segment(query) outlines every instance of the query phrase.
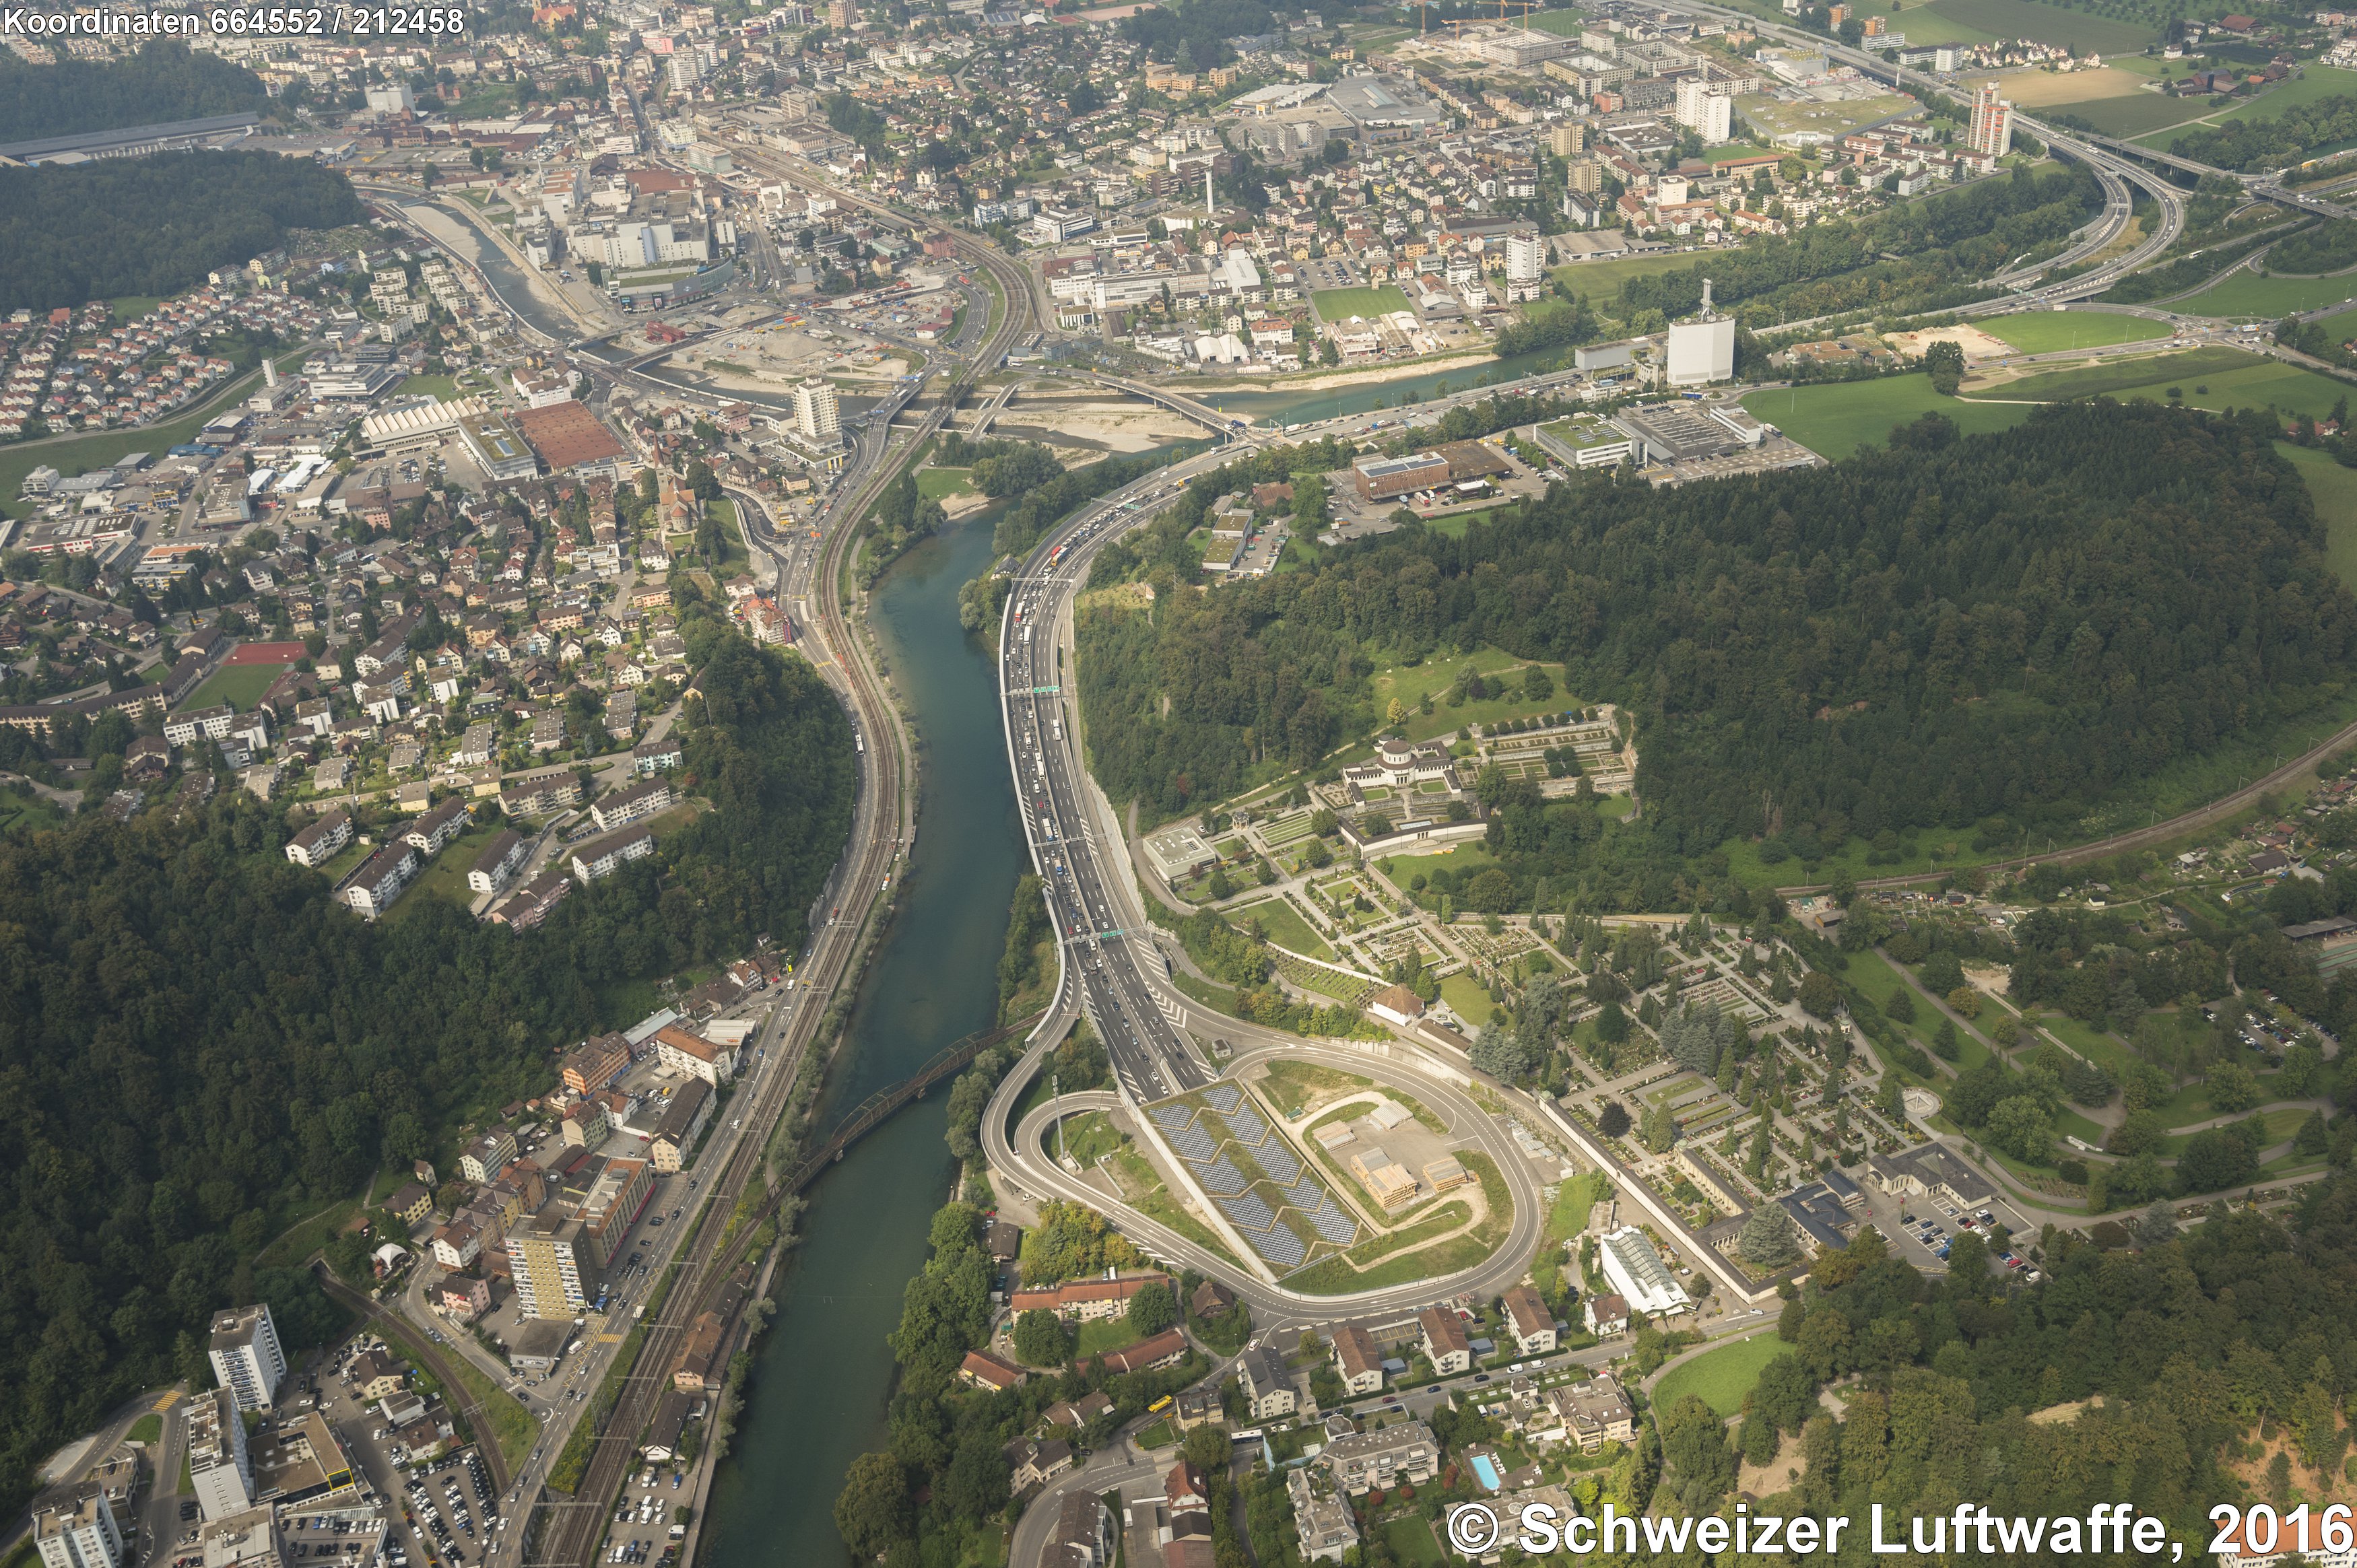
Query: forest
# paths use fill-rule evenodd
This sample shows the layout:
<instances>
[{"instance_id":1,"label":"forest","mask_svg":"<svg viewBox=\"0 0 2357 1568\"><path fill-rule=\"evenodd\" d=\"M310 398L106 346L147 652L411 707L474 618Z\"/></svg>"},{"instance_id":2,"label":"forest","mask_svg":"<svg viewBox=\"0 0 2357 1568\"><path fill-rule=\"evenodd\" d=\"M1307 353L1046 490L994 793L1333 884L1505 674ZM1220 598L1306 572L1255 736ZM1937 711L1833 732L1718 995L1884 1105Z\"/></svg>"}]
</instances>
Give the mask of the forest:
<instances>
[{"instance_id":1,"label":"forest","mask_svg":"<svg viewBox=\"0 0 2357 1568\"><path fill-rule=\"evenodd\" d=\"M1904 1513L1949 1512L1968 1502L2008 1517L2083 1517L2096 1501L2127 1502L2167 1520L2190 1541L2206 1541L2208 1506L2235 1497L2276 1503L2339 1480L2351 1437L2334 1410L2357 1384L2357 1345L2347 1334L2349 1292L2357 1273L2357 1180L2345 1170L2307 1187L2281 1218L2212 1204L2202 1223L2179 1235L2172 1215L2158 1208L2101 1248L2060 1232L2042 1239L2050 1279L2025 1292L1987 1272L1982 1238L1960 1233L1944 1278L1927 1278L1896 1257L1869 1228L1846 1252L1821 1261L1782 1312L1778 1333L1792 1348L1765 1369L1733 1439L1696 1401L1658 1412L1669 1495L1684 1511L1711 1511L1733 1482L1737 1457L1800 1472L1791 1492L1762 1499L1760 1513L1866 1516L1874 1502ZM1850 1382L1838 1419L1819 1407L1818 1388L1835 1379ZM2026 1413L2092 1398L2074 1420L2036 1423Z\"/></svg>"},{"instance_id":2,"label":"forest","mask_svg":"<svg viewBox=\"0 0 2357 1568\"><path fill-rule=\"evenodd\" d=\"M2100 403L2052 407L2009 432L1963 439L1937 414L1893 432L1891 446L1830 467L1668 489L1584 475L1451 538L1416 525L1320 553L1307 568L1200 594L1161 592L1152 610L1099 602L1082 611L1079 682L1095 771L1111 795L1167 817L1222 799L1273 768L1308 768L1378 725L1369 678L1381 665L1452 660L1486 645L1566 667L1567 696L1620 703L1637 715L1642 822L1623 827L1584 800L1542 801L1514 780L1486 779L1508 908L1526 908L1544 877L1555 908L1576 886L1607 908L1624 897L1659 907L1684 857L1706 857L1736 834L1813 845L1921 829L2065 832L2107 794L2179 759L2306 712L2346 680L2357 605L2322 564L2322 532L2304 487L2274 448L2274 419ZM1135 574L1168 587L1185 580L1185 536L1217 476L1137 538L1103 553L1092 585Z\"/></svg>"},{"instance_id":3,"label":"forest","mask_svg":"<svg viewBox=\"0 0 2357 1568\"><path fill-rule=\"evenodd\" d=\"M514 933L418 893L374 925L329 900L328 881L283 857L295 824L231 784L199 814L153 810L122 824L95 812L64 829L0 841L0 1083L13 1112L0 1130L0 1166L14 1174L0 1201L0 1228L20 1265L0 1274L0 1490L20 1501L36 1462L135 1390L203 1373L202 1331L211 1311L261 1293L298 1316L325 1309L305 1273L255 1270L254 1257L289 1220L360 1190L382 1165L447 1157L458 1127L511 1101L546 1091L554 1052L621 1019L599 989L748 951L759 932L791 950L849 825L853 757L842 709L801 660L759 648L692 606L683 615L702 696L686 704L687 785L714 807L644 861L568 898L538 931Z\"/></svg>"},{"instance_id":4,"label":"forest","mask_svg":"<svg viewBox=\"0 0 2357 1568\"><path fill-rule=\"evenodd\" d=\"M259 152L184 151L38 167L0 167L0 311L48 309L123 295L167 296L201 284L212 270L238 265L284 243L288 229L328 229L363 221L364 210L345 175L312 160Z\"/></svg>"},{"instance_id":5,"label":"forest","mask_svg":"<svg viewBox=\"0 0 2357 1568\"><path fill-rule=\"evenodd\" d=\"M0 51L0 144L239 113L268 116L274 105L261 80L246 68L211 53L193 51L177 40L156 39L124 60L103 63L68 58L45 66L27 63L10 52Z\"/></svg>"}]
</instances>

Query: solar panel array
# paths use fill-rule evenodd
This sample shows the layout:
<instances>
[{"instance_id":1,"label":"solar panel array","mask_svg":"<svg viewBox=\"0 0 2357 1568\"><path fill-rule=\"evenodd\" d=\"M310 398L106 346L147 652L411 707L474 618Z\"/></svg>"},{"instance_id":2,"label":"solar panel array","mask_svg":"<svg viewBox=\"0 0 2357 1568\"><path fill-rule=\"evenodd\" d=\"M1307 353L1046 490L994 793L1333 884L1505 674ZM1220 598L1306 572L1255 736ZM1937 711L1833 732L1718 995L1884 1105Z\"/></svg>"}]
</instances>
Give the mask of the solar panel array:
<instances>
[{"instance_id":1,"label":"solar panel array","mask_svg":"<svg viewBox=\"0 0 2357 1568\"><path fill-rule=\"evenodd\" d=\"M1239 1226L1249 1231L1264 1231L1275 1228L1275 1214L1257 1193L1245 1192L1238 1196L1222 1197L1217 1200L1221 1208Z\"/></svg>"},{"instance_id":2,"label":"solar panel array","mask_svg":"<svg viewBox=\"0 0 2357 1568\"><path fill-rule=\"evenodd\" d=\"M1266 1123L1254 1110L1248 1106L1238 1110L1222 1113L1222 1119L1237 1141L1250 1147L1257 1147L1269 1140L1271 1133Z\"/></svg>"},{"instance_id":3,"label":"solar panel array","mask_svg":"<svg viewBox=\"0 0 2357 1568\"><path fill-rule=\"evenodd\" d=\"M1150 1107L1148 1112L1206 1193L1239 1229L1253 1248L1275 1267L1289 1271L1307 1260L1308 1247L1292 1226L1281 1222L1267 1200L1251 1188L1242 1170L1221 1150L1219 1133L1189 1104L1180 1103ZM1296 1209L1324 1241L1347 1247L1358 1238L1358 1223L1304 1170L1297 1157L1234 1085L1221 1083L1203 1090L1200 1098L1220 1118L1229 1137L1252 1151L1265 1173L1284 1190L1284 1202Z\"/></svg>"},{"instance_id":4,"label":"solar panel array","mask_svg":"<svg viewBox=\"0 0 2357 1568\"><path fill-rule=\"evenodd\" d=\"M1199 1165L1195 1173L1198 1180L1206 1191L1217 1195L1231 1195L1243 1193L1249 1184L1242 1173L1223 1154L1209 1164Z\"/></svg>"},{"instance_id":5,"label":"solar panel array","mask_svg":"<svg viewBox=\"0 0 2357 1568\"><path fill-rule=\"evenodd\" d=\"M1261 1253L1280 1269L1290 1270L1297 1267L1306 1261L1307 1249L1298 1238L1287 1228L1279 1225L1263 1236L1255 1234L1254 1240Z\"/></svg>"},{"instance_id":6,"label":"solar panel array","mask_svg":"<svg viewBox=\"0 0 2357 1568\"><path fill-rule=\"evenodd\" d=\"M1339 1207L1333 1198L1312 1181L1305 1180L1286 1188L1286 1199L1306 1219L1323 1239L1337 1245L1348 1246L1356 1240L1358 1230L1356 1220Z\"/></svg>"}]
</instances>

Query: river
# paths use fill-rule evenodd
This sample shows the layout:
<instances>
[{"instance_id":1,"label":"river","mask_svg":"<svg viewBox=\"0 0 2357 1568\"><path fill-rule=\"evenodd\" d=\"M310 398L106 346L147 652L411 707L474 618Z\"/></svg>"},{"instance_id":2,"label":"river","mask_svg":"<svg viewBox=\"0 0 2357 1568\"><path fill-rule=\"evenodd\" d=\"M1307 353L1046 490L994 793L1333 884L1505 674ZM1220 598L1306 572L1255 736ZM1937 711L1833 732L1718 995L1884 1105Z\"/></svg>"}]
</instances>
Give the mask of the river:
<instances>
[{"instance_id":1,"label":"river","mask_svg":"<svg viewBox=\"0 0 2357 1568\"><path fill-rule=\"evenodd\" d=\"M857 1144L813 1188L799 1245L774 1290L778 1304L730 1455L715 1481L703 1556L711 1568L840 1568L847 1552L832 1521L832 1505L852 1458L885 1445L885 1407L895 1367L885 1337L897 1325L903 1286L925 1261L929 1217L945 1200L954 1171L944 1143L946 1090L911 1105ZM912 883L856 1003L850 1044L829 1095L833 1115L911 1072L945 1046L994 1022L996 977L1021 852L992 660L958 625L957 590L993 559L987 517L920 543L885 575L869 613L927 751Z\"/></svg>"},{"instance_id":2,"label":"river","mask_svg":"<svg viewBox=\"0 0 2357 1568\"><path fill-rule=\"evenodd\" d=\"M1189 394L1228 413L1276 424L1308 423L1399 407L1435 397L1443 382L1452 391L1512 381L1555 366L1565 357L1560 349L1544 349L1505 358L1460 360L1441 370L1390 381L1321 390L1213 392L1191 382L1185 387Z\"/></svg>"}]
</instances>

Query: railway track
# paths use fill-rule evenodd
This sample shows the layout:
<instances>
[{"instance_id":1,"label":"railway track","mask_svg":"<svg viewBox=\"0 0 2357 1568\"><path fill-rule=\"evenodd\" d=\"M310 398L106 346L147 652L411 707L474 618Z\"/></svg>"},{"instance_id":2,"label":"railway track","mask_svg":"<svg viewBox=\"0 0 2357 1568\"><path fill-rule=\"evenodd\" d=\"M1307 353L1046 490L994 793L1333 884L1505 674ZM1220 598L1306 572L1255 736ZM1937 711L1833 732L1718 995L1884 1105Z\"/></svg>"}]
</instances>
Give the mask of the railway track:
<instances>
[{"instance_id":1,"label":"railway track","mask_svg":"<svg viewBox=\"0 0 2357 1568\"><path fill-rule=\"evenodd\" d=\"M594 1446L582 1483L569 1500L544 1499L553 1512L529 1568L593 1568L613 1502L633 1465L637 1437L651 1418L691 1326L722 1281L739 1265L746 1224L730 1235L728 1222L762 1164L770 1130L783 1113L826 1010L813 1000L797 1008L789 1023L766 1029L780 1058L748 1119L750 1123L713 1185L662 1309L647 1323L640 1351ZM830 510L809 589L822 641L832 657L824 671L853 709L866 744L850 851L826 899L866 910L881 899L884 878L914 828L908 761L914 755L904 724L851 625L842 598L845 567L862 518L898 467L888 419L863 435L865 470ZM917 442L937 430L985 369L995 365L1031 320L1031 297L1011 261L963 237L960 248L1000 282L1007 307L980 352L952 382L939 407L918 429ZM863 918L822 925L804 972L806 988L832 997L853 974L866 922ZM765 504L748 493L738 493L748 538L778 560L781 596L792 571L791 557Z\"/></svg>"}]
</instances>

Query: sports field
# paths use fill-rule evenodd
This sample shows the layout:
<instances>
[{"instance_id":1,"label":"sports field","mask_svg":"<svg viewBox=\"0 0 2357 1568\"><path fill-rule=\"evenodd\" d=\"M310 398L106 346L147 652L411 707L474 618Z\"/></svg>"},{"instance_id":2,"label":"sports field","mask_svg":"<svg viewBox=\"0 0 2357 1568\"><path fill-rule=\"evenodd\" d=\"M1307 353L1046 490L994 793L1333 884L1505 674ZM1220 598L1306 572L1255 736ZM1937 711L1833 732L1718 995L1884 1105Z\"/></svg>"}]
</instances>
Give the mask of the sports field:
<instances>
[{"instance_id":1,"label":"sports field","mask_svg":"<svg viewBox=\"0 0 2357 1568\"><path fill-rule=\"evenodd\" d=\"M1385 285L1380 286L1318 290L1312 293L1313 305L1321 321L1333 322L1355 317L1372 317L1409 308L1409 303L1405 294L1395 285Z\"/></svg>"},{"instance_id":2,"label":"sports field","mask_svg":"<svg viewBox=\"0 0 2357 1568\"><path fill-rule=\"evenodd\" d=\"M1742 400L1745 409L1821 456L1836 460L1853 455L1861 446L1885 443L1891 428L1934 411L1949 417L1967 435L2008 428L2032 412L2028 406L1975 403L1937 394L1925 376L1920 374L1756 392Z\"/></svg>"},{"instance_id":3,"label":"sports field","mask_svg":"<svg viewBox=\"0 0 2357 1568\"><path fill-rule=\"evenodd\" d=\"M1717 1414L1724 1417L1738 1413L1766 1364L1791 1349L1771 1329L1703 1354L1673 1369L1656 1386L1652 1400L1656 1409L1667 1409L1688 1393L1697 1395Z\"/></svg>"},{"instance_id":4,"label":"sports field","mask_svg":"<svg viewBox=\"0 0 2357 1568\"><path fill-rule=\"evenodd\" d=\"M2169 325L2141 317L2094 311L2036 311L2007 316L1983 323L1984 329L2023 353L2033 354L2147 340L2169 336Z\"/></svg>"},{"instance_id":5,"label":"sports field","mask_svg":"<svg viewBox=\"0 0 2357 1568\"><path fill-rule=\"evenodd\" d=\"M228 703L240 713L252 711L285 666L274 664L225 665L202 682L182 706L186 710Z\"/></svg>"}]
</instances>

